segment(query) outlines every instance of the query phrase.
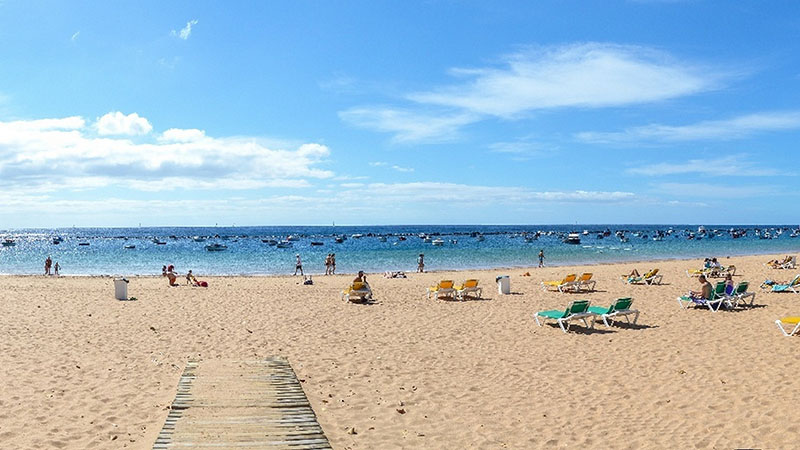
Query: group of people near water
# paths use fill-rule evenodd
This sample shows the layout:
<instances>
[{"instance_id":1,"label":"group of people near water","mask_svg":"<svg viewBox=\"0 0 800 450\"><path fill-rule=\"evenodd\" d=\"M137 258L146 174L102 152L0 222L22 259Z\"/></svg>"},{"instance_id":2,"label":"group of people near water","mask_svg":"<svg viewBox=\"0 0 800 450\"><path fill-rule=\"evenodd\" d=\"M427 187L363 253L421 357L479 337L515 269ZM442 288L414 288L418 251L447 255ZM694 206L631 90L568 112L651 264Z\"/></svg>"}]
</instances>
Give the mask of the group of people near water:
<instances>
[{"instance_id":1,"label":"group of people near water","mask_svg":"<svg viewBox=\"0 0 800 450\"><path fill-rule=\"evenodd\" d=\"M162 266L162 276L168 278L170 286L180 286L177 282L178 277L173 264L171 264ZM208 287L208 283L204 281L197 280L191 269L189 270L185 277L187 285L191 285L195 287Z\"/></svg>"},{"instance_id":2,"label":"group of people near water","mask_svg":"<svg viewBox=\"0 0 800 450\"><path fill-rule=\"evenodd\" d=\"M50 256L48 256L45 261L44 266L44 275L52 275L59 276L60 265L56 261L54 266L53 262Z\"/></svg>"}]
</instances>

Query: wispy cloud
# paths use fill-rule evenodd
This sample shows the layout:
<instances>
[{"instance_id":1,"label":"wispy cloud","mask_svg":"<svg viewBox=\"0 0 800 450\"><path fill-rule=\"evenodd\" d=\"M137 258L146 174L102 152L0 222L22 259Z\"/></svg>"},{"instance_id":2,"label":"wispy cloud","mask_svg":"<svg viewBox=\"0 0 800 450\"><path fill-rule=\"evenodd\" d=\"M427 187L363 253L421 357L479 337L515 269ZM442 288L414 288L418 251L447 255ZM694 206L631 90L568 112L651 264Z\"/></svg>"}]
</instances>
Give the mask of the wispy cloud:
<instances>
[{"instance_id":1,"label":"wispy cloud","mask_svg":"<svg viewBox=\"0 0 800 450\"><path fill-rule=\"evenodd\" d=\"M80 34L80 31L76 31L71 37L70 40L73 42L75 42L78 38Z\"/></svg>"},{"instance_id":2,"label":"wispy cloud","mask_svg":"<svg viewBox=\"0 0 800 450\"><path fill-rule=\"evenodd\" d=\"M0 122L0 190L7 191L22 187L26 192L44 192L95 189L113 186L142 191L159 191L177 189L253 189L265 187L309 187L308 179L322 179L332 177L333 173L317 168L331 154L327 147L314 143L306 143L289 150L270 147L266 140L256 137L212 137L197 129L170 129L154 136L150 122L137 114L108 113L90 125L81 117Z\"/></svg>"},{"instance_id":3,"label":"wispy cloud","mask_svg":"<svg viewBox=\"0 0 800 450\"><path fill-rule=\"evenodd\" d=\"M463 81L425 91L414 92L404 96L414 107L358 107L342 112L339 117L359 126L393 134L396 141L440 140L453 138L462 126L492 117L514 119L535 111L559 108L600 108L657 102L716 89L727 75L693 63L680 61L667 54L650 48L602 43L583 43L570 45L537 48L503 57L498 67L452 68L449 73Z\"/></svg>"},{"instance_id":4,"label":"wispy cloud","mask_svg":"<svg viewBox=\"0 0 800 450\"><path fill-rule=\"evenodd\" d=\"M428 141L435 141L439 142L451 140L457 137L459 128L478 119L474 114L465 113L436 115L420 113L414 111L389 108L371 107L349 109L338 114L341 119L356 126L394 134L395 142Z\"/></svg>"},{"instance_id":5,"label":"wispy cloud","mask_svg":"<svg viewBox=\"0 0 800 450\"><path fill-rule=\"evenodd\" d=\"M411 94L409 98L420 103L462 108L480 114L509 117L533 110L566 107L587 107L592 108L647 103L693 94L714 88L719 77L692 64L680 62L666 54L644 47L596 43L589 43L538 49L512 55L505 60L505 66L499 68L453 69L452 74L473 79L467 83Z\"/></svg>"},{"instance_id":6,"label":"wispy cloud","mask_svg":"<svg viewBox=\"0 0 800 450\"><path fill-rule=\"evenodd\" d=\"M194 19L187 22L186 26L179 31L172 30L172 35L177 37L183 40L187 40L190 36L192 32L193 26L198 23L198 19Z\"/></svg>"},{"instance_id":7,"label":"wispy cloud","mask_svg":"<svg viewBox=\"0 0 800 450\"><path fill-rule=\"evenodd\" d=\"M401 172L414 172L415 169L413 168L400 166L398 165L392 165L391 168L396 171Z\"/></svg>"},{"instance_id":8,"label":"wispy cloud","mask_svg":"<svg viewBox=\"0 0 800 450\"><path fill-rule=\"evenodd\" d=\"M685 201L706 201L709 199L716 199L725 198L729 199L758 197L768 195L773 195L778 191L770 186L763 186L751 185L747 186L737 185L726 185L706 183L660 183L653 186L653 190L661 195L667 195L681 198ZM746 221L746 219L742 218L730 217L735 220Z\"/></svg>"},{"instance_id":9,"label":"wispy cloud","mask_svg":"<svg viewBox=\"0 0 800 450\"><path fill-rule=\"evenodd\" d=\"M691 159L684 163L660 163L644 165L627 169L626 172L630 174L649 176L667 176L689 174L696 174L704 176L772 176L782 174L781 171L771 168L761 167L756 163L751 161L744 155L732 155L724 157L700 159Z\"/></svg>"},{"instance_id":10,"label":"wispy cloud","mask_svg":"<svg viewBox=\"0 0 800 450\"><path fill-rule=\"evenodd\" d=\"M689 125L675 126L658 124L629 128L620 132L581 132L576 135L577 139L583 142L599 144L622 144L645 143L678 142L712 140L732 140L745 138L759 133L800 129L800 111L785 111L781 112L765 112L750 114L722 120L704 121Z\"/></svg>"}]
</instances>

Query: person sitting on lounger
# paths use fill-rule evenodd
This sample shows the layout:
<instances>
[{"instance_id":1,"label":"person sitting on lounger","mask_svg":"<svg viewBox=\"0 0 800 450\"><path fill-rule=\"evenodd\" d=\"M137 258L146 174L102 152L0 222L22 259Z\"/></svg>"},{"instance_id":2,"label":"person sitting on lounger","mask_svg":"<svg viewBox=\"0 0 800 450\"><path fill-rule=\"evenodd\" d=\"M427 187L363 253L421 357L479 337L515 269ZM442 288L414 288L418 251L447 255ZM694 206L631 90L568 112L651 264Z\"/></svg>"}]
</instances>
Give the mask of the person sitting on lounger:
<instances>
[{"instance_id":1,"label":"person sitting on lounger","mask_svg":"<svg viewBox=\"0 0 800 450\"><path fill-rule=\"evenodd\" d=\"M712 285L709 283L704 275L701 275L697 278L701 285L701 291L690 291L689 296L694 299L701 299L710 300L713 289Z\"/></svg>"},{"instance_id":2,"label":"person sitting on lounger","mask_svg":"<svg viewBox=\"0 0 800 450\"><path fill-rule=\"evenodd\" d=\"M166 276L168 277L170 287L171 286L179 286L179 284L175 281L177 281L177 277L175 273L176 272L169 270L171 271L168 271Z\"/></svg>"},{"instance_id":3,"label":"person sitting on lounger","mask_svg":"<svg viewBox=\"0 0 800 450\"><path fill-rule=\"evenodd\" d=\"M640 277L640 274L637 269L634 268L628 276L629 280L631 278L636 278Z\"/></svg>"},{"instance_id":4,"label":"person sitting on lounger","mask_svg":"<svg viewBox=\"0 0 800 450\"><path fill-rule=\"evenodd\" d=\"M186 276L186 280L187 284L197 284L197 280L195 276L193 275L192 270L189 270Z\"/></svg>"},{"instance_id":5,"label":"person sitting on lounger","mask_svg":"<svg viewBox=\"0 0 800 450\"><path fill-rule=\"evenodd\" d=\"M359 282L367 283L367 278L363 271L359 271L356 278L353 281L354 283Z\"/></svg>"}]
</instances>

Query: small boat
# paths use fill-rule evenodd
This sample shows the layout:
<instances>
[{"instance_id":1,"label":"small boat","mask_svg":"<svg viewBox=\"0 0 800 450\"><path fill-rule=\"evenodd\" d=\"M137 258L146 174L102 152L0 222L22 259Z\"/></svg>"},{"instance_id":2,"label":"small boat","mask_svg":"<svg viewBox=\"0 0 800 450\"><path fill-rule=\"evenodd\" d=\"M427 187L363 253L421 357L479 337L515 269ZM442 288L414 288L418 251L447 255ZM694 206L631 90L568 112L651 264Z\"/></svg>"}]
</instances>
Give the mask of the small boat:
<instances>
[{"instance_id":1,"label":"small boat","mask_svg":"<svg viewBox=\"0 0 800 450\"><path fill-rule=\"evenodd\" d=\"M277 248L289 248L293 246L293 243L287 240L276 243Z\"/></svg>"},{"instance_id":2,"label":"small boat","mask_svg":"<svg viewBox=\"0 0 800 450\"><path fill-rule=\"evenodd\" d=\"M88 242L81 242L77 244L80 246L88 246L91 244Z\"/></svg>"},{"instance_id":3,"label":"small boat","mask_svg":"<svg viewBox=\"0 0 800 450\"><path fill-rule=\"evenodd\" d=\"M432 245L437 246L441 246L444 244L444 240L440 239L436 239L431 241Z\"/></svg>"},{"instance_id":4,"label":"small boat","mask_svg":"<svg viewBox=\"0 0 800 450\"><path fill-rule=\"evenodd\" d=\"M6 239L2 241L2 246L5 247L15 246L16 244L16 242L14 240L10 239Z\"/></svg>"},{"instance_id":5,"label":"small boat","mask_svg":"<svg viewBox=\"0 0 800 450\"><path fill-rule=\"evenodd\" d=\"M335 240L336 243L343 243L344 241L345 240L341 237L336 237Z\"/></svg>"},{"instance_id":6,"label":"small boat","mask_svg":"<svg viewBox=\"0 0 800 450\"><path fill-rule=\"evenodd\" d=\"M477 240L478 241L480 242L485 241L485 237L482 235L478 235Z\"/></svg>"},{"instance_id":7,"label":"small boat","mask_svg":"<svg viewBox=\"0 0 800 450\"><path fill-rule=\"evenodd\" d=\"M293 235L289 235L286 240L289 241L298 241L299 239L299 237Z\"/></svg>"},{"instance_id":8,"label":"small boat","mask_svg":"<svg viewBox=\"0 0 800 450\"><path fill-rule=\"evenodd\" d=\"M216 243L214 244L206 245L205 248L208 251L216 252L219 251L223 251L227 249L228 247L222 244Z\"/></svg>"},{"instance_id":9,"label":"small boat","mask_svg":"<svg viewBox=\"0 0 800 450\"><path fill-rule=\"evenodd\" d=\"M385 236L381 236L377 239L381 242L386 242L387 240L387 238Z\"/></svg>"},{"instance_id":10,"label":"small boat","mask_svg":"<svg viewBox=\"0 0 800 450\"><path fill-rule=\"evenodd\" d=\"M423 242L426 243L432 243L432 239L429 237L425 237L424 239L423 237Z\"/></svg>"},{"instance_id":11,"label":"small boat","mask_svg":"<svg viewBox=\"0 0 800 450\"><path fill-rule=\"evenodd\" d=\"M137 247L134 245L126 245L122 248L127 249L134 249Z\"/></svg>"},{"instance_id":12,"label":"small boat","mask_svg":"<svg viewBox=\"0 0 800 450\"><path fill-rule=\"evenodd\" d=\"M167 243L164 241L162 241L157 238L153 238L152 241L154 243L157 245L164 245Z\"/></svg>"},{"instance_id":13,"label":"small boat","mask_svg":"<svg viewBox=\"0 0 800 450\"><path fill-rule=\"evenodd\" d=\"M324 245L324 243L319 241L313 241L309 244L312 246L320 246Z\"/></svg>"},{"instance_id":14,"label":"small boat","mask_svg":"<svg viewBox=\"0 0 800 450\"><path fill-rule=\"evenodd\" d=\"M398 239L398 241L405 241L408 239L404 236L399 236Z\"/></svg>"},{"instance_id":15,"label":"small boat","mask_svg":"<svg viewBox=\"0 0 800 450\"><path fill-rule=\"evenodd\" d=\"M362 238L363 236L363 234L360 234L359 233L351 235L351 238L358 239Z\"/></svg>"},{"instance_id":16,"label":"small boat","mask_svg":"<svg viewBox=\"0 0 800 450\"><path fill-rule=\"evenodd\" d=\"M201 236L195 236L191 239L195 242L205 242L206 240L206 238Z\"/></svg>"},{"instance_id":17,"label":"small boat","mask_svg":"<svg viewBox=\"0 0 800 450\"><path fill-rule=\"evenodd\" d=\"M61 237L56 237L52 240L52 244L57 245L59 245L62 241L63 243L63 238Z\"/></svg>"},{"instance_id":18,"label":"small boat","mask_svg":"<svg viewBox=\"0 0 800 450\"><path fill-rule=\"evenodd\" d=\"M564 243L576 245L581 243L580 237L580 233L569 233L567 237L563 240Z\"/></svg>"}]
</instances>

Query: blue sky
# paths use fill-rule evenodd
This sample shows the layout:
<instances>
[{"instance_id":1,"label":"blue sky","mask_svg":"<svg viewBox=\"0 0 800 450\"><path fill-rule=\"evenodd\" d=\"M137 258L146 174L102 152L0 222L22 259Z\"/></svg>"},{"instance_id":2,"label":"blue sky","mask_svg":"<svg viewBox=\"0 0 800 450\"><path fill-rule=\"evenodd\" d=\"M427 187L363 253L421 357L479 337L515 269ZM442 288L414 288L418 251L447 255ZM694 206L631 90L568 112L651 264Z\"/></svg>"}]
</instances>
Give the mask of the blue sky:
<instances>
[{"instance_id":1,"label":"blue sky","mask_svg":"<svg viewBox=\"0 0 800 450\"><path fill-rule=\"evenodd\" d=\"M687 0L486 2L462 1L77 2L0 0L0 217L1 227L201 225L481 223L491 224L618 223L797 223L800 103L800 2L743 2Z\"/></svg>"}]
</instances>

